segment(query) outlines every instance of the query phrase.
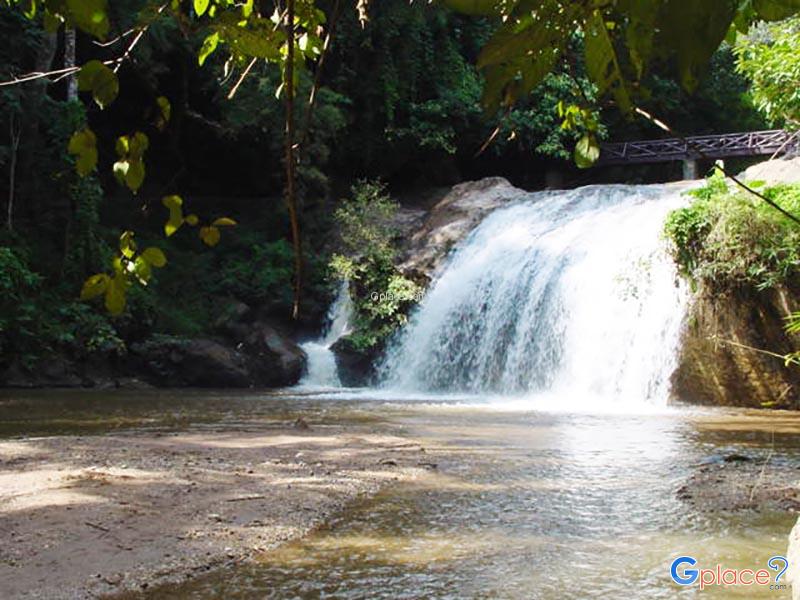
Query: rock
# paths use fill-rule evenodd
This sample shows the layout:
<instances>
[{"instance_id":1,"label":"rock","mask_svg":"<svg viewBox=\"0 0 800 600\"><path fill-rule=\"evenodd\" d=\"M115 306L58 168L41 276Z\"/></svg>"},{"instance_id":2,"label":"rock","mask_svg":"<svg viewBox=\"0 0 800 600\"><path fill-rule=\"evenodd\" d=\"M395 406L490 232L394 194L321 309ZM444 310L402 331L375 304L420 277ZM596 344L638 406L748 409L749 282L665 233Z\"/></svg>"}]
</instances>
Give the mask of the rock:
<instances>
[{"instance_id":1,"label":"rock","mask_svg":"<svg viewBox=\"0 0 800 600\"><path fill-rule=\"evenodd\" d=\"M275 387L292 385L298 381L305 365L305 354L295 343L264 323L255 323L247 326L247 333L244 340L235 345L224 340L202 338L186 339L161 336L152 338L145 343L133 345L131 349L135 372L142 375L148 382L159 386L178 387L245 387L258 386Z\"/></svg>"},{"instance_id":2,"label":"rock","mask_svg":"<svg viewBox=\"0 0 800 600\"><path fill-rule=\"evenodd\" d=\"M306 420L302 417L298 417L300 418L297 418L293 425L294 428L300 430L310 430L310 427Z\"/></svg>"},{"instance_id":3,"label":"rock","mask_svg":"<svg viewBox=\"0 0 800 600\"><path fill-rule=\"evenodd\" d=\"M491 177L476 181L455 185L448 194L433 207L420 227L409 238L403 249L403 261L399 268L405 274L418 281L428 281L452 248L481 222L485 216L495 209L520 196L524 192L512 186L506 179L499 177Z\"/></svg>"},{"instance_id":4,"label":"rock","mask_svg":"<svg viewBox=\"0 0 800 600\"><path fill-rule=\"evenodd\" d=\"M709 291L700 291L690 306L679 352L677 368L672 377L673 396L682 401L710 405L795 408L800 406L800 370L793 366L787 367L781 359L752 350L764 348L781 355L800 349L800 336L785 334L785 315L799 309L793 298L798 298L799 289L780 288L761 291L743 289L733 293L722 294Z\"/></svg>"},{"instance_id":5,"label":"rock","mask_svg":"<svg viewBox=\"0 0 800 600\"><path fill-rule=\"evenodd\" d=\"M131 351L136 357L147 377L158 385L169 386L216 387L246 387L252 384L246 365L245 358L234 350L210 339L193 339L187 340L163 337L133 346Z\"/></svg>"},{"instance_id":6,"label":"rock","mask_svg":"<svg viewBox=\"0 0 800 600\"><path fill-rule=\"evenodd\" d=\"M345 387L366 387L375 381L376 367L382 354L382 347L377 347L367 350L362 350L355 347L348 336L341 338L331 346L331 350L334 354L340 381Z\"/></svg>"},{"instance_id":7,"label":"rock","mask_svg":"<svg viewBox=\"0 0 800 600\"><path fill-rule=\"evenodd\" d=\"M256 322L251 327L250 331L245 339L242 349L247 355L247 360L254 383L258 385L272 387L293 385L298 382L304 371L306 360L305 352L294 342L266 323Z\"/></svg>"},{"instance_id":8,"label":"rock","mask_svg":"<svg viewBox=\"0 0 800 600\"><path fill-rule=\"evenodd\" d=\"M791 585L792 591L792 600L800 600L800 518L794 526L789 535L788 547L786 557L788 561L788 567L784 576L784 580Z\"/></svg>"},{"instance_id":9,"label":"rock","mask_svg":"<svg viewBox=\"0 0 800 600\"><path fill-rule=\"evenodd\" d=\"M750 167L740 174L741 178L751 181L765 181L770 184L785 183L800 183L800 157L789 159L768 160L757 164Z\"/></svg>"}]
</instances>

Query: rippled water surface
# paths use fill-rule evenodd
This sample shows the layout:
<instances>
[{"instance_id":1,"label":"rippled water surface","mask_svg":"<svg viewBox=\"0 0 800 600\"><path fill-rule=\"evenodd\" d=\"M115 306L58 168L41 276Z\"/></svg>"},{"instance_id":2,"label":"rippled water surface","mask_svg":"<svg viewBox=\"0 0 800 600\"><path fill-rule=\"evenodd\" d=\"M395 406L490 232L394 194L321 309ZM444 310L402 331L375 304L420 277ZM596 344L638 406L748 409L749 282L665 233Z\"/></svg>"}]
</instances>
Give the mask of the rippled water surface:
<instances>
[{"instance_id":1,"label":"rippled water surface","mask_svg":"<svg viewBox=\"0 0 800 600\"><path fill-rule=\"evenodd\" d=\"M0 400L0 426L5 434L76 431L99 433L120 427L259 427L301 415L313 423L333 419L402 430L436 449L438 467L412 484L395 487L352 507L319 532L262 557L258 564L217 572L185 584L151 591L148 598L204 599L319 598L656 598L694 597L786 598L789 592L753 588L683 589L670 582L668 570L673 557L693 554L703 567L761 568L770 556L785 553L787 535L796 515L778 512L715 512L695 510L676 498L676 492L697 465L734 452L771 464L800 465L800 414L673 410L652 414L573 414L497 408L480 402L403 402L342 395L334 397L177 392L86 395L78 392L41 398L24 394Z\"/></svg>"}]
</instances>

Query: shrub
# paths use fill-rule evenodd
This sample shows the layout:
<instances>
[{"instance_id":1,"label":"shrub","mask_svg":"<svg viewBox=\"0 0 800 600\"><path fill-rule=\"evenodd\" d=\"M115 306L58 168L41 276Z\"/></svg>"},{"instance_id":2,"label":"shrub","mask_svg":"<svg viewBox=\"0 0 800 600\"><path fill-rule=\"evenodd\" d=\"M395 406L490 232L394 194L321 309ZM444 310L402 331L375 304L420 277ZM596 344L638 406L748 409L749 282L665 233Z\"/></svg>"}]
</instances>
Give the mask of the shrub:
<instances>
[{"instance_id":1,"label":"shrub","mask_svg":"<svg viewBox=\"0 0 800 600\"><path fill-rule=\"evenodd\" d=\"M729 189L721 174L714 174L704 187L691 193L695 199L690 205L672 212L666 221L665 232L671 246L671 251L681 273L695 285L701 285L720 290L743 284L764 290L783 283L800 272L800 227L760 199L747 192ZM779 185L764 189L764 195L791 213L796 214L800 211L800 185Z\"/></svg>"}]
</instances>

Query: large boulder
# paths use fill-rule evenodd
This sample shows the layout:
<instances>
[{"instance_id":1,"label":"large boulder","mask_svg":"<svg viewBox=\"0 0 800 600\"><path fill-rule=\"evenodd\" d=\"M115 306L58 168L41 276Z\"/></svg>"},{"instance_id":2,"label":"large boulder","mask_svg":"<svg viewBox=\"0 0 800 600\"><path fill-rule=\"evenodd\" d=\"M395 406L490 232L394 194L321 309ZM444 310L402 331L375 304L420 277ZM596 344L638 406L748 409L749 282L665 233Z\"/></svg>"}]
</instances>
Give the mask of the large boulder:
<instances>
[{"instance_id":1,"label":"large boulder","mask_svg":"<svg viewBox=\"0 0 800 600\"><path fill-rule=\"evenodd\" d=\"M305 354L296 344L267 325L256 323L251 326L244 341L232 345L226 341L206 338L184 339L159 336L131 348L135 371L155 385L170 387L250 387L254 386L275 387L294 385L300 379L305 363Z\"/></svg>"},{"instance_id":2,"label":"large boulder","mask_svg":"<svg viewBox=\"0 0 800 600\"><path fill-rule=\"evenodd\" d=\"M245 357L233 349L211 339L186 339L164 337L152 338L144 343L134 345L131 349L135 362L140 368L144 376L156 385L170 387L247 387L252 384Z\"/></svg>"},{"instance_id":3,"label":"large boulder","mask_svg":"<svg viewBox=\"0 0 800 600\"><path fill-rule=\"evenodd\" d=\"M454 246L464 238L492 211L525 194L525 192L511 185L506 179L499 177L492 177L455 185L431 210L403 247L402 262L399 267L401 272L422 283L428 282Z\"/></svg>"},{"instance_id":4,"label":"large boulder","mask_svg":"<svg viewBox=\"0 0 800 600\"><path fill-rule=\"evenodd\" d=\"M361 387L368 386L374 383L377 375L376 368L382 354L383 346L377 346L364 351L354 346L349 337L343 337L333 344L330 350L334 353L339 379L343 386L350 387Z\"/></svg>"},{"instance_id":5,"label":"large boulder","mask_svg":"<svg viewBox=\"0 0 800 600\"><path fill-rule=\"evenodd\" d=\"M298 345L269 325L262 322L254 322L241 345L242 351L247 355L247 362L252 380L258 386L277 387L297 384L305 369L306 357L304 352Z\"/></svg>"},{"instance_id":6,"label":"large boulder","mask_svg":"<svg viewBox=\"0 0 800 600\"><path fill-rule=\"evenodd\" d=\"M724 293L702 292L694 298L690 307L678 357L678 365L672 379L673 393L680 400L693 403L712 405L791 408L800 407L800 370L795 366L786 366L779 357L758 351L764 349L779 355L788 354L800 348L800 336L787 334L784 329L786 315L797 310L798 290L781 288L761 291L746 289Z\"/></svg>"}]
</instances>

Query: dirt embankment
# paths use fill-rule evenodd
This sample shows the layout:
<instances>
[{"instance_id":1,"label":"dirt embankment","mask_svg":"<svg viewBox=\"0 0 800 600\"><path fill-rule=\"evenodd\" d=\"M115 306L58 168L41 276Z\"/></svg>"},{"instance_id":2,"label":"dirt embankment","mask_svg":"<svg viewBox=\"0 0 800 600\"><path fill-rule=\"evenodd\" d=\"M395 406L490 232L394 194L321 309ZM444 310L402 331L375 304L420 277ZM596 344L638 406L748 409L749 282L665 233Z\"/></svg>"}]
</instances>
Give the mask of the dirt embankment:
<instances>
[{"instance_id":1,"label":"dirt embankment","mask_svg":"<svg viewBox=\"0 0 800 600\"><path fill-rule=\"evenodd\" d=\"M289 539L300 537L358 496L374 493L384 484L409 479L431 466L429 454L415 441L375 432L364 426L315 426L308 430L304 424L246 432L193 431L173 434L138 434L86 437L68 436L0 441L0 596L5 600L20 598L91 598L188 578L213 568L246 560Z\"/></svg>"}]
</instances>

